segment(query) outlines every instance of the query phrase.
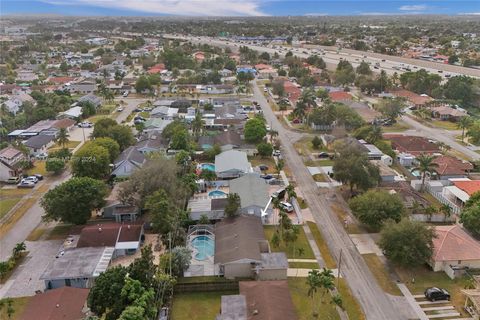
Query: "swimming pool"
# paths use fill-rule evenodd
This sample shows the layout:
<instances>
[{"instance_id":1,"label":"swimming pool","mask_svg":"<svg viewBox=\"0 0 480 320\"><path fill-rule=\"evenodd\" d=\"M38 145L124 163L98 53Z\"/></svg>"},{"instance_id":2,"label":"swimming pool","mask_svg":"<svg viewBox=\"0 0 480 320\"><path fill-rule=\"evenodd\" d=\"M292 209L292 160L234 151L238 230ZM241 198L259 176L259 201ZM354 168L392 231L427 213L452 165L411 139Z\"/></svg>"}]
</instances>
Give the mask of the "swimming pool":
<instances>
[{"instance_id":1,"label":"swimming pool","mask_svg":"<svg viewBox=\"0 0 480 320\"><path fill-rule=\"evenodd\" d=\"M219 190L213 190L208 193L208 196L213 197L222 197L227 196L227 193L223 191Z\"/></svg>"},{"instance_id":2,"label":"swimming pool","mask_svg":"<svg viewBox=\"0 0 480 320\"><path fill-rule=\"evenodd\" d=\"M215 165L211 163L202 163L201 165L201 169L204 170L208 170L214 172L215 172Z\"/></svg>"},{"instance_id":3,"label":"swimming pool","mask_svg":"<svg viewBox=\"0 0 480 320\"><path fill-rule=\"evenodd\" d=\"M192 246L196 249L197 253L196 253L194 258L197 260L202 261L214 255L214 240L207 236L202 235L196 237L192 240L191 241Z\"/></svg>"}]
</instances>

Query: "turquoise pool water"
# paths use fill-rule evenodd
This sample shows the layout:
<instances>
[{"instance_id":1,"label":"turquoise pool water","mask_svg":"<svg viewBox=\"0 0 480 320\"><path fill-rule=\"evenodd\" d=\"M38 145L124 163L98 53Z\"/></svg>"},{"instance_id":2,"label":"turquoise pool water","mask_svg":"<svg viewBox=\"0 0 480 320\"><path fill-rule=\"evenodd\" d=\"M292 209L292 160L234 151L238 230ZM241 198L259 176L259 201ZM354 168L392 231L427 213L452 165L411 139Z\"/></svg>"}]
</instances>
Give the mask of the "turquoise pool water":
<instances>
[{"instance_id":1,"label":"turquoise pool water","mask_svg":"<svg viewBox=\"0 0 480 320\"><path fill-rule=\"evenodd\" d=\"M205 260L209 257L213 256L214 254L214 240L208 237L209 236L205 236L201 235L203 236L198 236L194 238L191 242L192 246L198 251L195 255L195 259L201 261Z\"/></svg>"},{"instance_id":2,"label":"turquoise pool water","mask_svg":"<svg viewBox=\"0 0 480 320\"><path fill-rule=\"evenodd\" d=\"M227 196L227 193L223 192L225 191L217 190L213 190L208 193L208 196L214 197Z\"/></svg>"},{"instance_id":3,"label":"turquoise pool water","mask_svg":"<svg viewBox=\"0 0 480 320\"><path fill-rule=\"evenodd\" d=\"M204 163L202 164L201 165L201 169L204 170L208 170L214 172L215 172L215 165L211 163Z\"/></svg>"}]
</instances>

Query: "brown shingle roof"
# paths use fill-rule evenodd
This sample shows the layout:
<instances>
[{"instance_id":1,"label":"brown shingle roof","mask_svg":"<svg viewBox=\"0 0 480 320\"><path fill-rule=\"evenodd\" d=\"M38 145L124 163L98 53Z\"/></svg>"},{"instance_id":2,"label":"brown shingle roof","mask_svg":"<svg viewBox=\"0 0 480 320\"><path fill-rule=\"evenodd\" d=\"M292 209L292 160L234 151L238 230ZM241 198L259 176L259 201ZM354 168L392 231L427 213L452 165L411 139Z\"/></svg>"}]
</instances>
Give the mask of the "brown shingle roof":
<instances>
[{"instance_id":1,"label":"brown shingle roof","mask_svg":"<svg viewBox=\"0 0 480 320\"><path fill-rule=\"evenodd\" d=\"M430 154L435 153L439 153L440 151L439 147L434 143L423 137L412 136L396 135L384 135L386 139L390 140L392 143L392 148L402 152L412 153L410 154L417 155L423 153Z\"/></svg>"},{"instance_id":2,"label":"brown shingle roof","mask_svg":"<svg viewBox=\"0 0 480 320\"><path fill-rule=\"evenodd\" d=\"M34 319L49 320L78 320L83 319L85 315L82 311L89 293L89 289L84 289L68 287L64 287L56 289L50 290L44 293L38 294L32 297L29 301L24 312L21 316L20 320L30 320Z\"/></svg>"},{"instance_id":3,"label":"brown shingle roof","mask_svg":"<svg viewBox=\"0 0 480 320\"><path fill-rule=\"evenodd\" d=\"M140 237L142 228L142 225L134 224L126 224L122 226L118 240L119 242L138 241Z\"/></svg>"},{"instance_id":4,"label":"brown shingle roof","mask_svg":"<svg viewBox=\"0 0 480 320\"><path fill-rule=\"evenodd\" d=\"M109 224L104 224L88 226L84 227L81 232L77 245L78 248L85 247L102 247L106 246L111 247L115 247L121 224L113 223L107 223Z\"/></svg>"},{"instance_id":5,"label":"brown shingle roof","mask_svg":"<svg viewBox=\"0 0 480 320\"><path fill-rule=\"evenodd\" d=\"M290 294L287 281L283 280L281 281L242 281L239 283L240 289L240 294L245 295L247 303L247 320L298 320Z\"/></svg>"},{"instance_id":6,"label":"brown shingle roof","mask_svg":"<svg viewBox=\"0 0 480 320\"><path fill-rule=\"evenodd\" d=\"M470 260L480 260L480 242L477 241L465 232L461 226L457 225L451 226L438 226L434 227L437 237L433 239L434 248L433 261L447 261Z\"/></svg>"},{"instance_id":7,"label":"brown shingle roof","mask_svg":"<svg viewBox=\"0 0 480 320\"><path fill-rule=\"evenodd\" d=\"M57 129L64 128L68 128L72 126L76 123L74 120L67 118L59 120L58 120L54 123L52 127L59 128Z\"/></svg>"},{"instance_id":8,"label":"brown shingle roof","mask_svg":"<svg viewBox=\"0 0 480 320\"><path fill-rule=\"evenodd\" d=\"M437 157L432 161L439 165L436 169L437 173L441 175L461 175L473 169L473 165L471 163L464 161L458 159L450 156L446 156L442 155Z\"/></svg>"},{"instance_id":9,"label":"brown shingle roof","mask_svg":"<svg viewBox=\"0 0 480 320\"><path fill-rule=\"evenodd\" d=\"M261 257L259 245L259 241L264 241L265 239L261 217L241 215L234 218L226 218L215 225L215 263L227 263L244 259L260 261Z\"/></svg>"}]
</instances>

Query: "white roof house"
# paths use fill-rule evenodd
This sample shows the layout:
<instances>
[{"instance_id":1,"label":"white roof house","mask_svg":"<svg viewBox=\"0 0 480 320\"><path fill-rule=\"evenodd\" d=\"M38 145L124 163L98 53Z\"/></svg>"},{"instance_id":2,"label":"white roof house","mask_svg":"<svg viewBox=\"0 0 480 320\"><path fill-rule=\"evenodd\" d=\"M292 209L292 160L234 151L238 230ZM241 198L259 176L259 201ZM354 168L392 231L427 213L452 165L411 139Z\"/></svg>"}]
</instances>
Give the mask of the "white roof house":
<instances>
[{"instance_id":1,"label":"white roof house","mask_svg":"<svg viewBox=\"0 0 480 320\"><path fill-rule=\"evenodd\" d=\"M252 167L247 158L247 154L245 152L234 150L230 150L221 153L215 157L215 172L219 178L236 178L244 174L252 171Z\"/></svg>"},{"instance_id":2,"label":"white roof house","mask_svg":"<svg viewBox=\"0 0 480 320\"><path fill-rule=\"evenodd\" d=\"M82 114L82 107L78 106L77 106L69 109L62 113L61 112L61 117L66 118L79 118Z\"/></svg>"}]
</instances>

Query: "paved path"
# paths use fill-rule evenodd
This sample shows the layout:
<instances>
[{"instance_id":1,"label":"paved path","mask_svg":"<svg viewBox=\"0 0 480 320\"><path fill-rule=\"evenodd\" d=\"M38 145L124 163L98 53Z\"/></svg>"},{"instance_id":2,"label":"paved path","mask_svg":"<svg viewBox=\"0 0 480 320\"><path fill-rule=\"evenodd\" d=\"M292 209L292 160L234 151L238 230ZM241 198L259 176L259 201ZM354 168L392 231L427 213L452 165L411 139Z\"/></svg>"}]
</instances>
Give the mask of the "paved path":
<instances>
[{"instance_id":1,"label":"paved path","mask_svg":"<svg viewBox=\"0 0 480 320\"><path fill-rule=\"evenodd\" d=\"M315 263L319 262L315 259L288 259L288 262L299 262L314 263Z\"/></svg>"},{"instance_id":2,"label":"paved path","mask_svg":"<svg viewBox=\"0 0 480 320\"><path fill-rule=\"evenodd\" d=\"M330 250L334 255L343 250L342 275L346 280L354 296L362 307L367 319L372 320L396 320L405 319L401 311L405 306L394 301L383 291L349 237L342 224L331 209L329 197L319 189L297 153L292 143L292 133L281 125L257 85L253 84L254 99L261 105L268 123L271 123L272 129L276 130L282 143L282 153L295 178L297 184L302 191L318 226L324 235L325 239Z\"/></svg>"},{"instance_id":3,"label":"paved path","mask_svg":"<svg viewBox=\"0 0 480 320\"><path fill-rule=\"evenodd\" d=\"M320 251L313 236L309 227L308 224L303 224L302 226L308 241L318 263L320 268L322 268L326 267L325 261L321 255Z\"/></svg>"},{"instance_id":4,"label":"paved path","mask_svg":"<svg viewBox=\"0 0 480 320\"><path fill-rule=\"evenodd\" d=\"M415 299L405 284L401 283L397 283L397 285L404 296L411 307L415 312L420 320L428 320L428 318L425 313Z\"/></svg>"}]
</instances>

